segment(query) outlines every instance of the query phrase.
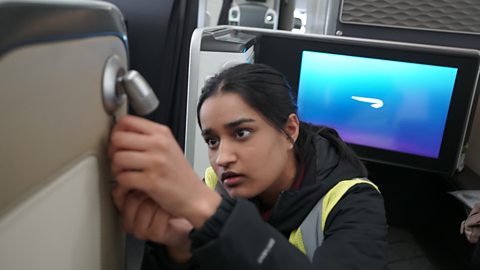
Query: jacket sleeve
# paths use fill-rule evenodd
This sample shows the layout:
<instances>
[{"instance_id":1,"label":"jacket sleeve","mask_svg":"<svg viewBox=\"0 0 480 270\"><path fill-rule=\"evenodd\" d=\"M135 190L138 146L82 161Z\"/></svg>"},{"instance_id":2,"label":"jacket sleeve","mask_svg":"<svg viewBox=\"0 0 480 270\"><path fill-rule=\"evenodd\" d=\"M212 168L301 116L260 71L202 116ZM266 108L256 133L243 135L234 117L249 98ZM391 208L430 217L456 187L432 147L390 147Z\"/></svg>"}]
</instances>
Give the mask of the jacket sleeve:
<instances>
[{"instance_id":1,"label":"jacket sleeve","mask_svg":"<svg viewBox=\"0 0 480 270\"><path fill-rule=\"evenodd\" d=\"M198 269L213 270L217 269L221 270L270 269L314 269L306 256L289 243L287 239L274 228L262 220L255 206L247 200L237 199L220 231L218 236L208 240L201 246L193 248L193 258L187 265L176 265L170 261L163 245L150 242L146 244L142 267L142 270L189 270Z\"/></svg>"},{"instance_id":2,"label":"jacket sleeve","mask_svg":"<svg viewBox=\"0 0 480 270\"><path fill-rule=\"evenodd\" d=\"M193 250L193 255L198 264L200 269L217 270L231 269L234 270L274 269L278 270L287 269L301 269L305 270L314 269L319 269L313 267L308 258L295 247L289 243L287 239L274 228L262 220L256 208L251 202L242 199L238 199L227 221L225 222L218 238L210 240L209 242L202 246Z\"/></svg>"},{"instance_id":3,"label":"jacket sleeve","mask_svg":"<svg viewBox=\"0 0 480 270\"><path fill-rule=\"evenodd\" d=\"M317 249L312 262L275 229L261 219L256 209L250 202L239 199L220 233L219 237L194 250L193 254L201 269L215 270L234 269L300 269L304 270L317 269L384 269L386 265L386 240L387 228L385 218L383 202L381 195L369 185L360 184L350 189L334 208L328 218L323 245Z\"/></svg>"},{"instance_id":4,"label":"jacket sleeve","mask_svg":"<svg viewBox=\"0 0 480 270\"><path fill-rule=\"evenodd\" d=\"M383 198L379 192L367 184L358 184L350 189L337 204L330 213L327 219L324 232L324 241L321 247L316 250L314 255L313 262L315 264L321 265L323 269L385 269L387 260L386 257L387 243L386 239L387 235L387 224L385 214Z\"/></svg>"}]
</instances>

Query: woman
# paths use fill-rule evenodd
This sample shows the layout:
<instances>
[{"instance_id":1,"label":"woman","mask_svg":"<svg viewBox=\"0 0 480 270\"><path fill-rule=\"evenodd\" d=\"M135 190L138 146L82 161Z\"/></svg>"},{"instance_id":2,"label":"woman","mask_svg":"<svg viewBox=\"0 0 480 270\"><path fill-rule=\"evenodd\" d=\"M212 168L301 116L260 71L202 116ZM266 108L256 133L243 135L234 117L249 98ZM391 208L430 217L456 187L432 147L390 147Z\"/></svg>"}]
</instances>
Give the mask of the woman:
<instances>
[{"instance_id":1,"label":"woman","mask_svg":"<svg viewBox=\"0 0 480 270\"><path fill-rule=\"evenodd\" d=\"M144 261L144 269L381 269L386 267L386 239L387 229L382 196L374 185L366 179L366 169L333 129L314 126L300 122L296 114L296 105L291 91L282 74L268 66L259 64L242 64L221 72L206 83L197 107L198 121L209 150L210 167L205 174L205 186L191 168L167 127L142 119L129 116L121 119L114 129L111 138L112 169L118 183L113 193L113 198L122 215L126 231L134 234L137 238L149 240Z\"/></svg>"}]
</instances>

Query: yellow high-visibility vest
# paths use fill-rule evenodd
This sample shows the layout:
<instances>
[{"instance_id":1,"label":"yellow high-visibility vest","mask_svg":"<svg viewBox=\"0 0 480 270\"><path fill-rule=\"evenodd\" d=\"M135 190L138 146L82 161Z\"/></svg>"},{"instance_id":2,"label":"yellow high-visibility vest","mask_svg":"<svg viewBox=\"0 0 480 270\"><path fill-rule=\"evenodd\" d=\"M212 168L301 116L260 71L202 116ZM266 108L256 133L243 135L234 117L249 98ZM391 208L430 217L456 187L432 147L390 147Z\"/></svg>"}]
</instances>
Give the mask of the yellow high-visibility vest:
<instances>
[{"instance_id":1,"label":"yellow high-visibility vest","mask_svg":"<svg viewBox=\"0 0 480 270\"><path fill-rule=\"evenodd\" d=\"M379 190L377 186L367 179L363 178L355 178L353 179L343 180L339 182L325 194L313 208L301 224L300 227L292 231L289 238L289 242L296 247L312 260L314 252L323 242L325 225L328 216L331 211L349 189L355 185L364 183L372 185L378 192ZM218 179L213 169L210 166L205 173L205 184L213 190L217 187Z\"/></svg>"}]
</instances>

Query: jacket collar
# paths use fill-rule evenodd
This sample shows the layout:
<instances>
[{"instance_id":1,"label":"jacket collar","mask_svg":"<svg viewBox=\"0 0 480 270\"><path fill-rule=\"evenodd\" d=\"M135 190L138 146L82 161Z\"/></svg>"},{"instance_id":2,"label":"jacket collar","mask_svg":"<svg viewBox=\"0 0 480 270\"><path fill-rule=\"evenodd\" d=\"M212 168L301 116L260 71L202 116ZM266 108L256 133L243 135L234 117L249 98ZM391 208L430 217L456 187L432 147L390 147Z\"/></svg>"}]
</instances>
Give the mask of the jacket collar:
<instances>
[{"instance_id":1,"label":"jacket collar","mask_svg":"<svg viewBox=\"0 0 480 270\"><path fill-rule=\"evenodd\" d=\"M304 178L300 189L290 189L281 193L272 211L270 218L268 222L282 232L287 235L294 229L298 228L301 223L319 200L334 186L339 182L346 179L350 179L358 177L365 177L358 169L345 158L341 157L333 145L326 139L319 135L314 135L311 151L313 151L311 158L305 166Z\"/></svg>"}]
</instances>

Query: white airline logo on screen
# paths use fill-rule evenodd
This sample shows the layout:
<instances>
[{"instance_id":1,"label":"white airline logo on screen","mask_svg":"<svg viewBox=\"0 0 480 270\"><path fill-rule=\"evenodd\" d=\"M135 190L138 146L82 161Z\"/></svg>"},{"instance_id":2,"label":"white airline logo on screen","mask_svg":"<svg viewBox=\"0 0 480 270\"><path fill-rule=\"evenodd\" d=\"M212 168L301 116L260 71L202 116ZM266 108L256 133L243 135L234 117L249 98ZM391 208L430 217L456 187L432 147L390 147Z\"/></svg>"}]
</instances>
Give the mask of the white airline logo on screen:
<instances>
[{"instance_id":1,"label":"white airline logo on screen","mask_svg":"<svg viewBox=\"0 0 480 270\"><path fill-rule=\"evenodd\" d=\"M370 106L373 108L378 109L382 107L383 107L384 104L382 100L380 99L365 97L356 96L352 96L351 98L358 101L366 103L370 103Z\"/></svg>"}]
</instances>

